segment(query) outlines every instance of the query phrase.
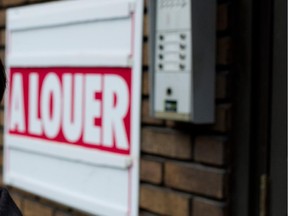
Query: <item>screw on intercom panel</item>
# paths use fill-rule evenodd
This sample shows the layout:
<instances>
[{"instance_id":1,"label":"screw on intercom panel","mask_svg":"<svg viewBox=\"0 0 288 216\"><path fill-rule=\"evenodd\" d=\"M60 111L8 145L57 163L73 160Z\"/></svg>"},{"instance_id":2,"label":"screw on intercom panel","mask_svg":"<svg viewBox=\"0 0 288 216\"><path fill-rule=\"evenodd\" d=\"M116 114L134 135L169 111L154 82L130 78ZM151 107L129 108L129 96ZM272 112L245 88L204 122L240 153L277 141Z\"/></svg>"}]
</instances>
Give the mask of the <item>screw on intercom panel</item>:
<instances>
[{"instance_id":1,"label":"screw on intercom panel","mask_svg":"<svg viewBox=\"0 0 288 216\"><path fill-rule=\"evenodd\" d=\"M186 47L184 44L180 44L180 49L184 50Z\"/></svg>"},{"instance_id":2,"label":"screw on intercom panel","mask_svg":"<svg viewBox=\"0 0 288 216\"><path fill-rule=\"evenodd\" d=\"M184 70L185 69L185 65L181 64L179 66L181 70Z\"/></svg>"},{"instance_id":3,"label":"screw on intercom panel","mask_svg":"<svg viewBox=\"0 0 288 216\"><path fill-rule=\"evenodd\" d=\"M182 40L186 39L186 35L185 34L181 34L180 37Z\"/></svg>"},{"instance_id":4,"label":"screw on intercom panel","mask_svg":"<svg viewBox=\"0 0 288 216\"><path fill-rule=\"evenodd\" d=\"M186 56L184 54L180 54L179 56L181 60L185 60Z\"/></svg>"}]
</instances>

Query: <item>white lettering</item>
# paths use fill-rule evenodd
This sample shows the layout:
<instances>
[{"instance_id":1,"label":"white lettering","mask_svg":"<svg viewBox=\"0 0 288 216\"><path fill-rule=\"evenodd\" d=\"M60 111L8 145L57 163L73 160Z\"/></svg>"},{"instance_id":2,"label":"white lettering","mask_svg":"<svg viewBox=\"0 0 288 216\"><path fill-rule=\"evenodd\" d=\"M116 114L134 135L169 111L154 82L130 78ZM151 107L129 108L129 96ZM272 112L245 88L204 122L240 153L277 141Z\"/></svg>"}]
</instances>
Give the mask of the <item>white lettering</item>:
<instances>
[{"instance_id":1,"label":"white lettering","mask_svg":"<svg viewBox=\"0 0 288 216\"><path fill-rule=\"evenodd\" d=\"M129 105L129 93L127 85L125 81L122 77L113 75L106 75L104 78L104 83L105 83L104 87L103 116L103 145L107 147L113 147L113 138L115 132L116 147L125 150L129 149L127 136L124 123L124 118L127 113ZM114 104L114 95L116 98L116 104Z\"/></svg>"},{"instance_id":2,"label":"white lettering","mask_svg":"<svg viewBox=\"0 0 288 216\"><path fill-rule=\"evenodd\" d=\"M99 145L101 140L100 133L100 127L95 125L95 118L100 118L101 116L101 105L100 101L95 99L95 95L97 92L100 93L102 89L101 82L101 75L86 75L85 80L85 106L84 111L85 109L84 118L84 131L83 138L84 142L92 144Z\"/></svg>"},{"instance_id":3,"label":"white lettering","mask_svg":"<svg viewBox=\"0 0 288 216\"><path fill-rule=\"evenodd\" d=\"M43 125L46 136L51 139L56 137L59 132L60 128L61 116L61 87L60 89L61 84L59 79L55 73L49 73L45 78L43 82L43 85L41 95L41 117L43 121Z\"/></svg>"},{"instance_id":4,"label":"white lettering","mask_svg":"<svg viewBox=\"0 0 288 216\"><path fill-rule=\"evenodd\" d=\"M29 133L37 135L42 135L43 132L41 120L42 119L38 118L38 105L39 101L38 100L39 76L37 73L32 73L29 77L29 121Z\"/></svg>"},{"instance_id":5,"label":"white lettering","mask_svg":"<svg viewBox=\"0 0 288 216\"><path fill-rule=\"evenodd\" d=\"M63 131L64 135L68 141L73 142L74 142L80 139L82 131L82 127L83 99L83 75L79 74L75 75L74 78L74 88L72 88L72 75L70 74L65 74L63 77L63 127ZM74 99L73 104L72 102L72 98ZM71 90L73 89L74 91Z\"/></svg>"},{"instance_id":6,"label":"white lettering","mask_svg":"<svg viewBox=\"0 0 288 216\"><path fill-rule=\"evenodd\" d=\"M56 139L59 134L59 141L100 146L108 148L116 148L120 150L129 150L129 135L125 127L130 126L130 122L125 126L125 118L128 114L130 102L129 88L124 78L119 75L113 74L78 74L64 73L61 78L58 74L50 72L43 77L36 72L32 72L26 79L26 74L15 73L12 77L11 83L9 128L11 131L26 132L26 120L28 124L27 128L29 135L43 136L49 139ZM28 104L24 103L26 98ZM22 83L28 79L28 82ZM62 139L62 134L65 139Z\"/></svg>"},{"instance_id":7,"label":"white lettering","mask_svg":"<svg viewBox=\"0 0 288 216\"><path fill-rule=\"evenodd\" d=\"M24 104L23 91L23 82L22 75L17 73L18 74L14 74L12 82L11 97L11 102L10 121L10 130L18 130L18 132L24 132L26 131L25 120Z\"/></svg>"}]
</instances>

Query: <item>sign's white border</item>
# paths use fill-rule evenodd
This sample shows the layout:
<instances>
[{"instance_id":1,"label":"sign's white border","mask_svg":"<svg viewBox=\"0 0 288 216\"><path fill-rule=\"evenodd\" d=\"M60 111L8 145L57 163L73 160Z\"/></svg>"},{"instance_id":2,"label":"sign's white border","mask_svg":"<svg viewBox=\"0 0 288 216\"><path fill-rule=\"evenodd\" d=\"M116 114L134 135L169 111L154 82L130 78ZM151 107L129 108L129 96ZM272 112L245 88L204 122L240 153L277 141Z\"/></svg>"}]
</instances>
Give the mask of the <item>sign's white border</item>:
<instances>
[{"instance_id":1,"label":"sign's white border","mask_svg":"<svg viewBox=\"0 0 288 216\"><path fill-rule=\"evenodd\" d=\"M133 130L131 133L131 151L130 156L122 156L97 153L92 153L88 150L72 147L67 153L67 149L59 150L59 147L56 154L53 145L45 145L45 140L40 143L35 138L25 142L25 146L19 144L20 137L8 135L7 127L4 129L5 133L4 140L5 145L4 150L4 180L7 184L21 188L67 205L73 203L73 207L93 214L108 215L125 215L138 216L139 206L139 171L140 149L140 119L141 85L143 13L143 0L78 0L44 4L11 9L8 12L6 38L7 38L6 59L7 73L10 67L27 67L80 66L109 66L132 67L132 97L133 101L131 109L131 127ZM54 188L44 182L34 181L30 178L26 178L14 172L8 172L7 166L11 163L9 155L10 151L20 151L32 152L55 157L63 158L83 164L94 165L98 167L104 167L116 169L129 169L129 183L130 187L129 196L130 203L127 209L112 203L106 203L100 200L96 201L92 201L83 195L70 192L61 188ZM132 32L134 40L132 45L133 59L131 57L130 53L126 51L120 52L119 51L103 52L92 51L86 52L52 52L40 53L34 52L18 53L10 52L13 45L9 39L11 36L11 32L37 28L47 27L56 25L60 26L77 22L80 23L89 20L89 22L113 19L128 18L131 14L135 17ZM85 159L81 158L80 152L86 155ZM85 13L79 13L85 9ZM37 149L33 143L37 143ZM83 55L83 59L78 57ZM4 120L8 120L6 115ZM6 105L8 100L6 96Z\"/></svg>"}]
</instances>

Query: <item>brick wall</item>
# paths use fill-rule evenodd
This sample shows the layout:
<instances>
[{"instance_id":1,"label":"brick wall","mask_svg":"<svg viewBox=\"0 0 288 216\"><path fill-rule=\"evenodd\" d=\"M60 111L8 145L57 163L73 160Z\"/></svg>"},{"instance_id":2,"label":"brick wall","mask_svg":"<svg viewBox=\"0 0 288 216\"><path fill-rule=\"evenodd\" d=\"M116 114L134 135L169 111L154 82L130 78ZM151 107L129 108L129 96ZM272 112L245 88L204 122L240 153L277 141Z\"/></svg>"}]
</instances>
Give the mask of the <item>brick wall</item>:
<instances>
[{"instance_id":1,"label":"brick wall","mask_svg":"<svg viewBox=\"0 0 288 216\"><path fill-rule=\"evenodd\" d=\"M231 129L231 102L230 82L231 46L231 41L229 29L229 1L219 0L217 18L217 65L215 65L216 81L216 122L212 125L201 126L185 123L155 119L149 116L149 64L148 47L149 39L148 35L147 12L149 8L145 8L145 14L143 42L143 74L142 97L141 160L140 179L141 183L140 190L140 211L142 216L164 215L179 216L229 216L229 175L230 171L229 148L229 136ZM17 204L25 215L30 216L36 215L47 216L86 215L77 211L15 188L9 187L10 192ZM10 7L44 2L48 0L0 0L0 57L4 61L5 39L5 10ZM0 137L1 150L3 146L3 113L4 107L2 103L0 115L1 130ZM0 176L0 184L4 187ZM2 168L2 153L0 159Z\"/></svg>"}]
</instances>

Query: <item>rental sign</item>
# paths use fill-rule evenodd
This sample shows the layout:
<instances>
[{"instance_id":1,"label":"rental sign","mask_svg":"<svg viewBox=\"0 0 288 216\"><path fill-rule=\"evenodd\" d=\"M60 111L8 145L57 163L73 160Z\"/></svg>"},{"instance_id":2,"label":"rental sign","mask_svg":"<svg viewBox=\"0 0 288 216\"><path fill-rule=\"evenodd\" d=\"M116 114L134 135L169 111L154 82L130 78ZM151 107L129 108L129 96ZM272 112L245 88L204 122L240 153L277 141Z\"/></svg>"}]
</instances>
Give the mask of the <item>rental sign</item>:
<instances>
[{"instance_id":1,"label":"rental sign","mask_svg":"<svg viewBox=\"0 0 288 216\"><path fill-rule=\"evenodd\" d=\"M122 216L137 216L139 207L139 172L141 79L143 4L142 0L76 0L54 2L9 9L7 13L6 58L7 75L9 79L6 97L4 147L4 179L5 183L93 215Z\"/></svg>"},{"instance_id":2,"label":"rental sign","mask_svg":"<svg viewBox=\"0 0 288 216\"><path fill-rule=\"evenodd\" d=\"M52 140L70 145L77 145L89 148L122 154L130 154L131 126L131 69L127 68L11 68L10 75L9 115L9 134L20 135L48 140Z\"/></svg>"}]
</instances>

